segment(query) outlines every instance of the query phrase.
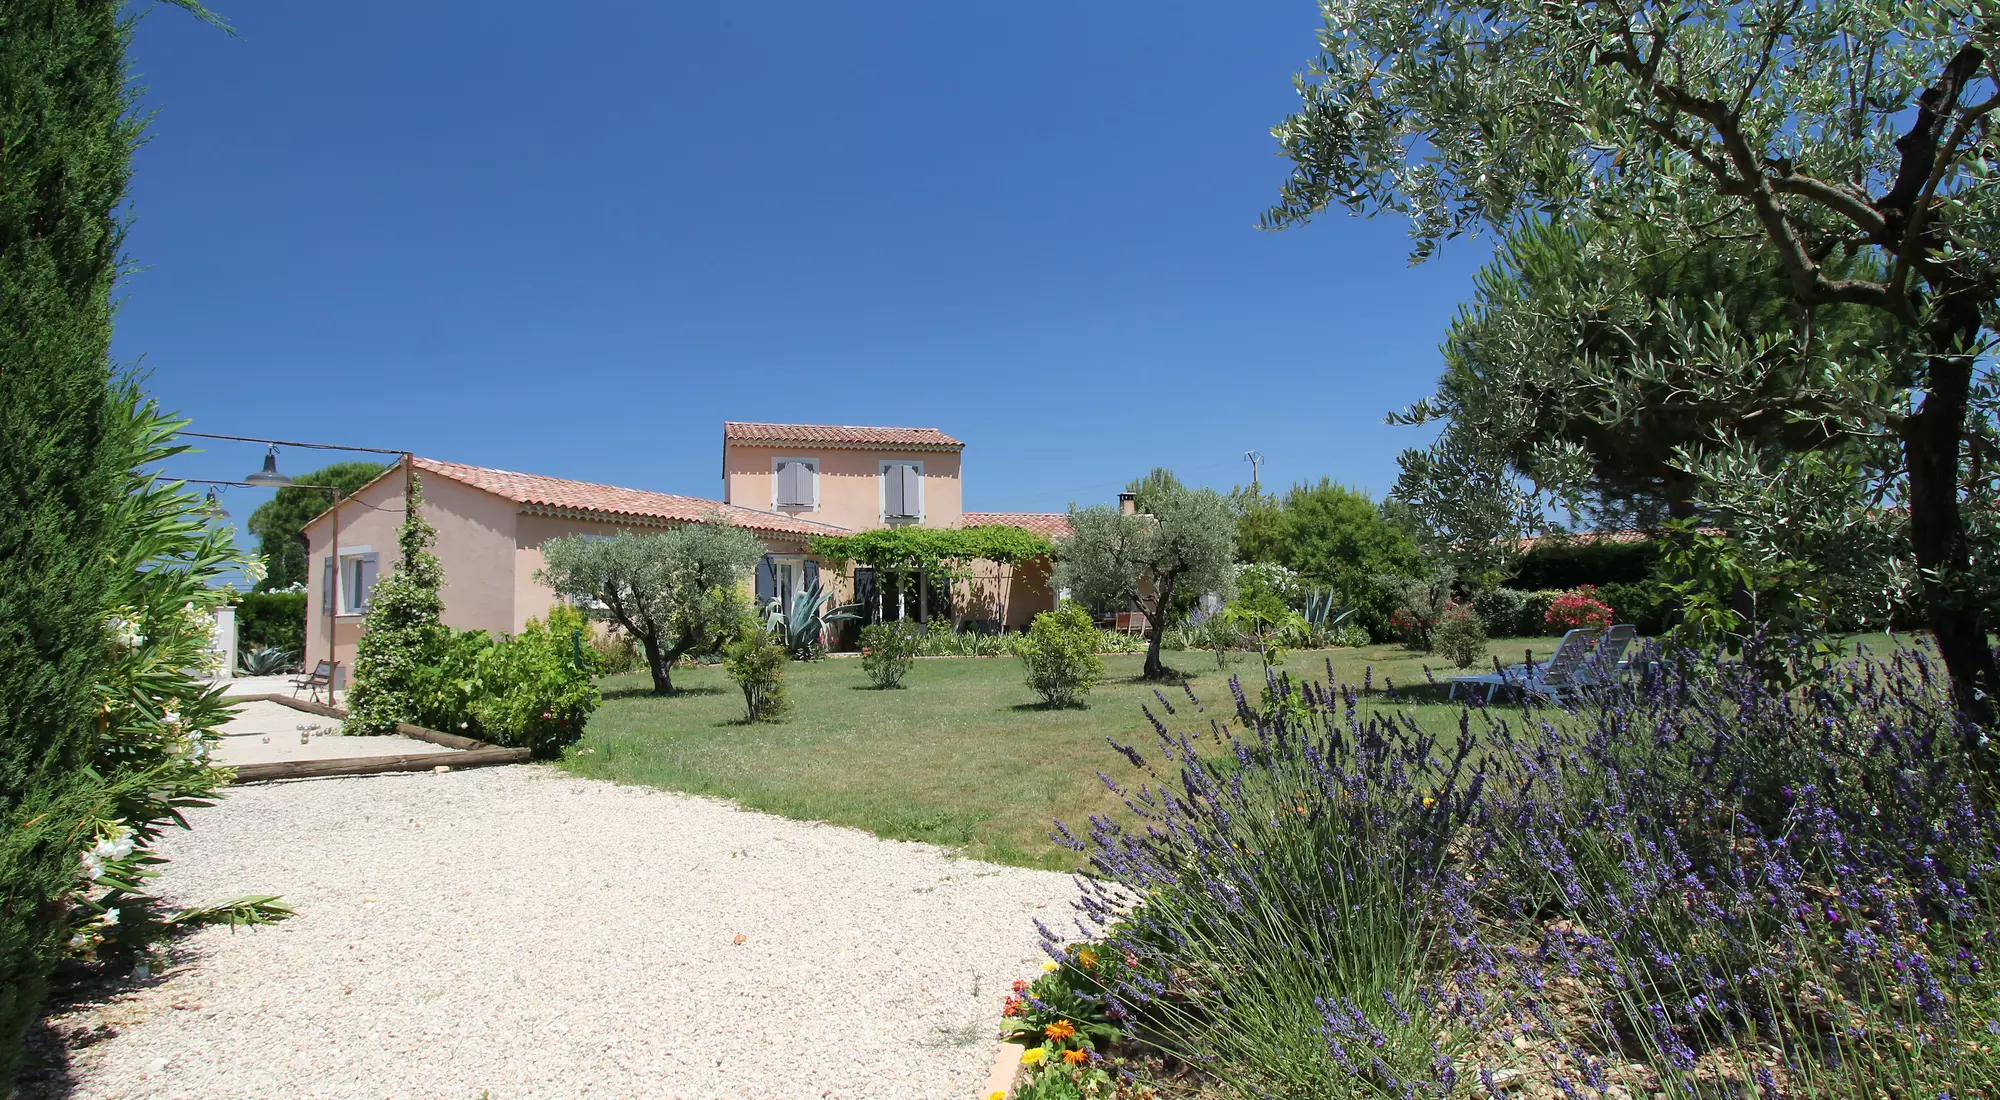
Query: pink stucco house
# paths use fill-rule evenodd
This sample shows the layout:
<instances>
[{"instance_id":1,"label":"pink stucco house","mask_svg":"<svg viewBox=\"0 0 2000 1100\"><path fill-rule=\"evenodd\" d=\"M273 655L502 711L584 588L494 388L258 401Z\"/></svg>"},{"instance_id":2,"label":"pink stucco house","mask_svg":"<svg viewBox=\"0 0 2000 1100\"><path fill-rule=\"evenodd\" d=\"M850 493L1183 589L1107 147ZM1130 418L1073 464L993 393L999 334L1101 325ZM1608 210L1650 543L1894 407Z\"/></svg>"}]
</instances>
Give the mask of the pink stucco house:
<instances>
[{"instance_id":1,"label":"pink stucco house","mask_svg":"<svg viewBox=\"0 0 2000 1100\"><path fill-rule=\"evenodd\" d=\"M1011 567L979 562L949 593L913 577L876 577L865 568L846 575L807 553L809 538L899 524L953 527L1007 522L1053 538L1068 531L1063 513L964 512L960 442L935 429L732 423L723 426L723 494L718 501L416 458L426 517L438 531L436 552L443 567L444 622L455 628L513 634L554 605L554 593L534 580L545 540L564 534L604 534L702 522L729 523L753 531L767 549L754 583L759 598L784 598L814 575L846 599L862 600L875 618L949 618L1017 627L1055 602L1046 561ZM328 616L333 620L332 657L344 670L351 665L370 593L377 579L396 565L395 531L402 519L404 472L398 464L339 504L337 556L332 508L305 526L310 559L306 660L309 666L328 657Z\"/></svg>"}]
</instances>

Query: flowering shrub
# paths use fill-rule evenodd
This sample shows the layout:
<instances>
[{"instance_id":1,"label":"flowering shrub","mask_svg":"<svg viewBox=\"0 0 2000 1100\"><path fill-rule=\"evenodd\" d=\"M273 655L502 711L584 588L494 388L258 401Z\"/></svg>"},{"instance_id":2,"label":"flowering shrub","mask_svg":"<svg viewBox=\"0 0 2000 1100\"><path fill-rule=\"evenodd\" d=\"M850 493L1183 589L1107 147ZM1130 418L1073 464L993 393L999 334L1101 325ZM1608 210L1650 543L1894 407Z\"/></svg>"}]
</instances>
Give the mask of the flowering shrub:
<instances>
[{"instance_id":1,"label":"flowering shrub","mask_svg":"<svg viewBox=\"0 0 2000 1100\"><path fill-rule=\"evenodd\" d=\"M1487 637L1483 622L1471 606L1455 602L1447 605L1445 612L1432 635L1433 651L1448 659L1459 669L1469 668L1485 657Z\"/></svg>"},{"instance_id":2,"label":"flowering shrub","mask_svg":"<svg viewBox=\"0 0 2000 1100\"><path fill-rule=\"evenodd\" d=\"M1962 753L1961 731L1930 656L1907 652L1810 672L1799 687L1761 674L1771 659L1707 668L1676 652L1630 693L1579 711L1531 706L1519 724L1494 711L1464 712L1453 736L1440 741L1398 715L1362 715L1356 692L1304 685L1304 705L1273 717L1237 702L1240 729L1192 717L1201 734L1169 732L1178 706L1155 716L1157 747L1119 749L1150 778L1124 797L1134 825L1096 817L1086 838L1057 834L1089 859L1078 929L1091 950L1131 961L1128 969L1076 994L1098 1012L1247 1095L1669 1097L1988 1097L2000 1075L2000 829L1985 768ZM1044 927L1047 948L1058 960L1077 950Z\"/></svg>"},{"instance_id":3,"label":"flowering shrub","mask_svg":"<svg viewBox=\"0 0 2000 1100\"><path fill-rule=\"evenodd\" d=\"M860 633L861 662L864 670L877 689L899 689L902 680L912 666L922 640L912 623L880 623L865 627Z\"/></svg>"},{"instance_id":4,"label":"flowering shrub","mask_svg":"<svg viewBox=\"0 0 2000 1100\"><path fill-rule=\"evenodd\" d=\"M1564 630L1588 627L1603 628L1612 625L1614 614L1612 609L1597 598L1595 585L1583 585L1552 600L1545 614L1545 621L1549 626Z\"/></svg>"},{"instance_id":5,"label":"flowering shrub","mask_svg":"<svg viewBox=\"0 0 2000 1100\"><path fill-rule=\"evenodd\" d=\"M1090 690L1104 674L1104 663L1098 655L1101 634L1088 613L1077 605L1066 601L1054 611L1037 613L1027 633L1015 642L1015 651L1025 666L1027 684L1051 707L1080 706Z\"/></svg>"},{"instance_id":6,"label":"flowering shrub","mask_svg":"<svg viewBox=\"0 0 2000 1100\"><path fill-rule=\"evenodd\" d=\"M230 530L207 526L197 511L201 499L154 475L159 465L188 449L172 441L180 423L169 420L127 383L116 392L104 429L121 451L124 488L112 511L111 610L103 617L103 662L92 696L97 700L95 735L87 758L78 761L67 799L0 838L0 871L24 852L55 845L73 864L55 895L49 943L8 943L7 951L29 946L82 960L143 950L169 926L217 922L249 924L278 919L290 910L270 896L243 897L201 907L163 910L148 888L164 861L152 848L166 828L187 826L181 810L209 804L230 774L209 761L218 728L233 712L221 690L196 678L211 669L211 613L231 596L219 582L237 560Z\"/></svg>"}]
</instances>

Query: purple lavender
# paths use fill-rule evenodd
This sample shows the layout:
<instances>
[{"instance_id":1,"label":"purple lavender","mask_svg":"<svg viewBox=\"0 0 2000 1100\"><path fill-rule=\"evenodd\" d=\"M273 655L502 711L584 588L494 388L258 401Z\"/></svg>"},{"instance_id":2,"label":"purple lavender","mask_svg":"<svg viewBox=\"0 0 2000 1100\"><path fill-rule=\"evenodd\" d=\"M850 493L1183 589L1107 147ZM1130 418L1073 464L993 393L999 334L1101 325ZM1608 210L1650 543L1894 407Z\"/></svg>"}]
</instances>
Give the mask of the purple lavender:
<instances>
[{"instance_id":1,"label":"purple lavender","mask_svg":"<svg viewBox=\"0 0 2000 1100\"><path fill-rule=\"evenodd\" d=\"M1639 682L1571 707L1469 708L1441 732L1400 711L1365 711L1357 690L1273 678L1262 711L1233 683L1237 722L1187 734L1160 723L1153 748L1118 747L1149 776L1137 790L1119 790L1129 814L1063 838L1088 854L1078 930L1139 963L1105 991L1143 1040L1215 1071L1247 1095L1438 1096L1491 1093L1524 1075L1571 1096L1990 1097L2000 1076L2000 1013L1999 833L1992 773L1963 753L1964 731L1925 652L1829 662L1801 646L1753 647L1742 665L1721 668L1680 653L1647 653Z\"/></svg>"}]
</instances>

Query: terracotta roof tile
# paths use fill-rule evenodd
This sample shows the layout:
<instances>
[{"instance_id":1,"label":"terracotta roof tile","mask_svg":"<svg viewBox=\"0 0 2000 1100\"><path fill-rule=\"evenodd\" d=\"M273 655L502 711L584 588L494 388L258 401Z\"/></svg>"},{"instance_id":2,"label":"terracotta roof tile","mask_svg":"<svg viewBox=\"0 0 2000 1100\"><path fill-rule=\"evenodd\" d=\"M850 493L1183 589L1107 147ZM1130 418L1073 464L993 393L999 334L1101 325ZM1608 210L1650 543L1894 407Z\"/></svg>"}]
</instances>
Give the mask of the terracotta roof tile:
<instances>
[{"instance_id":1,"label":"terracotta roof tile","mask_svg":"<svg viewBox=\"0 0 2000 1100\"><path fill-rule=\"evenodd\" d=\"M827 445L858 448L952 450L962 449L963 443L934 428L920 428L761 423L755 422L724 422L725 441L748 443Z\"/></svg>"},{"instance_id":2,"label":"terracotta roof tile","mask_svg":"<svg viewBox=\"0 0 2000 1100\"><path fill-rule=\"evenodd\" d=\"M986 525L1006 525L1021 528L1050 539L1066 537L1073 533L1067 513L995 512L963 512L963 525L968 527Z\"/></svg>"},{"instance_id":3,"label":"terracotta roof tile","mask_svg":"<svg viewBox=\"0 0 2000 1100\"><path fill-rule=\"evenodd\" d=\"M712 522L718 515L728 523L753 530L804 536L847 533L844 528L693 497L639 490L419 458L414 461L418 470L450 478L522 505L588 514L612 523L621 518L675 522Z\"/></svg>"}]
</instances>

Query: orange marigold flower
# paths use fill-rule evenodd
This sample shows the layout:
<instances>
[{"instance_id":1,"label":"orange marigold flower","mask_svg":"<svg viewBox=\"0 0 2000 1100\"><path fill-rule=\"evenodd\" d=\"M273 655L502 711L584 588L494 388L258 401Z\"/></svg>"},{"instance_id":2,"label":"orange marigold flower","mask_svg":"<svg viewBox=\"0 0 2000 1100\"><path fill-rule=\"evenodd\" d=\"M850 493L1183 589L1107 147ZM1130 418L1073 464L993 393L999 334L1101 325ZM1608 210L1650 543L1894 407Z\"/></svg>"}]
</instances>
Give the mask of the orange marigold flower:
<instances>
[{"instance_id":1,"label":"orange marigold flower","mask_svg":"<svg viewBox=\"0 0 2000 1100\"><path fill-rule=\"evenodd\" d=\"M1088 1058L1088 1053L1081 1049L1071 1049L1064 1052L1063 1057L1064 1062L1073 1065L1085 1062Z\"/></svg>"},{"instance_id":2,"label":"orange marigold flower","mask_svg":"<svg viewBox=\"0 0 2000 1100\"><path fill-rule=\"evenodd\" d=\"M1079 950L1076 955L1077 962L1086 969L1093 968L1096 964L1098 956L1093 949L1087 947Z\"/></svg>"},{"instance_id":3,"label":"orange marigold flower","mask_svg":"<svg viewBox=\"0 0 2000 1100\"><path fill-rule=\"evenodd\" d=\"M1076 1030L1073 1024L1066 1020L1058 1020L1045 1027L1044 1033L1047 1038L1053 1040L1063 1040L1075 1035Z\"/></svg>"}]
</instances>

